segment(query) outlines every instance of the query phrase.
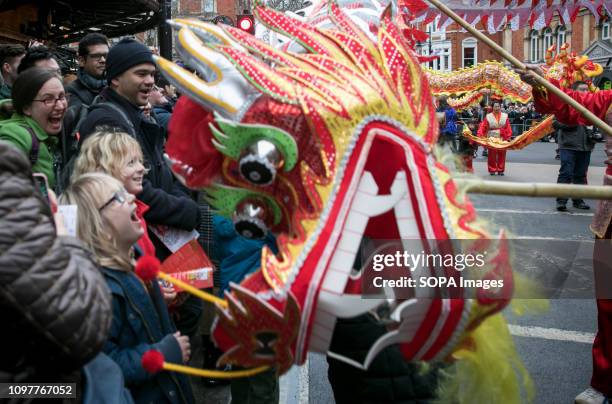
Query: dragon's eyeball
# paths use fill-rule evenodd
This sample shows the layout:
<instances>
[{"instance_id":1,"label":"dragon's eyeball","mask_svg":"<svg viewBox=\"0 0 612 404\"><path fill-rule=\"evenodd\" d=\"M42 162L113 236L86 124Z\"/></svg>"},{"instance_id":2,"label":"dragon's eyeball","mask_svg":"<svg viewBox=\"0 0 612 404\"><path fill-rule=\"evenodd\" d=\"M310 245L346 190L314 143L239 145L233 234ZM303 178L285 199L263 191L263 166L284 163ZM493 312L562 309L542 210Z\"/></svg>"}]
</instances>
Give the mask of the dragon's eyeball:
<instances>
[{"instance_id":1,"label":"dragon's eyeball","mask_svg":"<svg viewBox=\"0 0 612 404\"><path fill-rule=\"evenodd\" d=\"M269 228L269 225L272 221L272 215L265 201L258 198L247 198L239 203L236 208L233 219L236 232L247 239L260 239L264 238Z\"/></svg>"},{"instance_id":2,"label":"dragon's eyeball","mask_svg":"<svg viewBox=\"0 0 612 404\"><path fill-rule=\"evenodd\" d=\"M250 145L243 154L239 162L239 168L241 176L247 181L256 185L266 185L270 184L274 181L276 174L278 168L282 167L283 163L283 159L282 155L275 145L271 142L266 140L258 140Z\"/></svg>"}]
</instances>

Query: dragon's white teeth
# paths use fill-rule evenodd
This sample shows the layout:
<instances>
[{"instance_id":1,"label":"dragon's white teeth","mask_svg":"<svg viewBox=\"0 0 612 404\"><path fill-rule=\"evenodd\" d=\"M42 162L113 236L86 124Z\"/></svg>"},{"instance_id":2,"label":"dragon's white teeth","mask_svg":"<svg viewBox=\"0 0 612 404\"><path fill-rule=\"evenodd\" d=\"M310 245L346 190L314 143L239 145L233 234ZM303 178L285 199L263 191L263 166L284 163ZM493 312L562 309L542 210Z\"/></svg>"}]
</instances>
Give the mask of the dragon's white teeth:
<instances>
[{"instance_id":1,"label":"dragon's white teeth","mask_svg":"<svg viewBox=\"0 0 612 404\"><path fill-rule=\"evenodd\" d=\"M383 300L381 299L365 299L360 295L354 295L344 294L341 298L341 302L338 301L338 296L334 294L322 290L319 295L318 305L325 311L331 311L336 317L343 318L351 318L369 311L380 305Z\"/></svg>"},{"instance_id":2,"label":"dragon's white teeth","mask_svg":"<svg viewBox=\"0 0 612 404\"><path fill-rule=\"evenodd\" d=\"M396 175L390 195L378 195L379 188L370 172L364 172L354 197L336 249L332 257L319 294L317 313L313 324L311 349L322 352L327 352L331 338L331 331L335 325L336 318L353 317L368 311L380 305L386 299L362 299L360 295L351 295L343 294L352 270L353 264L369 219L395 209L400 202L406 199L410 199L406 182L406 173L400 170Z\"/></svg>"},{"instance_id":3,"label":"dragon's white teeth","mask_svg":"<svg viewBox=\"0 0 612 404\"><path fill-rule=\"evenodd\" d=\"M193 171L193 167L190 166L184 163L180 160L176 158L170 157L166 152L163 156L166 163L171 169L175 176L185 187L187 182L185 177L190 175Z\"/></svg>"},{"instance_id":4,"label":"dragon's white teeth","mask_svg":"<svg viewBox=\"0 0 612 404\"><path fill-rule=\"evenodd\" d=\"M331 260L326 278L323 284L323 289L331 292L340 294L343 292L351 272L353 263L369 219L385 213L395 208L397 213L397 204L409 197L405 171L401 171L397 173L389 195L378 195L378 186L371 173L366 171L361 178L357 191L351 203L351 207L336 250Z\"/></svg>"}]
</instances>

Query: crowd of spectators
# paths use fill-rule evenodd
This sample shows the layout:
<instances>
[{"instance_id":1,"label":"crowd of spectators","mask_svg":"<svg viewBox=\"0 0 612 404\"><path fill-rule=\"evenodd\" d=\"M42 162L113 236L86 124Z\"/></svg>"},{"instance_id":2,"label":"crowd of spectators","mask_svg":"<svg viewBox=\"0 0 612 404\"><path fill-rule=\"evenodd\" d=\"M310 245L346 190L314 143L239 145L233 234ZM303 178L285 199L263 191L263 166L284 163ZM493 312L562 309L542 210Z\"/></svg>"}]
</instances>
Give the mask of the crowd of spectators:
<instances>
[{"instance_id":1,"label":"crowd of spectators","mask_svg":"<svg viewBox=\"0 0 612 404\"><path fill-rule=\"evenodd\" d=\"M259 267L261 245L248 249L251 259L227 272L222 267L237 260L234 256L247 250L249 240L238 250L232 246L237 234L230 225L214 231L212 226L221 226L200 194L184 187L172 173L163 158L168 126L178 94L175 89L158 74L150 48L129 37L112 46L103 34L91 33L81 39L78 50L79 72L73 77L62 77L57 57L45 46L0 45L0 190L3 196L0 206L0 276L3 280L0 308L11 320L11 343L0 368L0 382L80 382L79 398L86 402L106 397L108 402L193 403L193 396L188 379L165 372L152 375L145 372L139 360L147 348L159 349L171 363L188 363L191 355L191 343L203 339L205 367L214 369L219 355L207 335L201 333L202 301L186 293L177 293L170 284L141 280L135 273L136 261L143 257L154 257L162 261L175 252L165 237L170 231L197 237L206 254L220 265L220 274L231 273L236 282ZM78 219L74 238L64 235L62 214L57 211L56 193L61 204L77 206ZM233 389L236 396L248 398L253 390L247 379ZM278 394L278 378L272 373L266 378L271 390L260 394ZM225 235L213 242L213 233ZM61 296L57 281L67 296ZM35 182L32 172L43 184ZM116 376L103 376L106 371ZM25 250L29 261L23 260Z\"/></svg>"}]
</instances>

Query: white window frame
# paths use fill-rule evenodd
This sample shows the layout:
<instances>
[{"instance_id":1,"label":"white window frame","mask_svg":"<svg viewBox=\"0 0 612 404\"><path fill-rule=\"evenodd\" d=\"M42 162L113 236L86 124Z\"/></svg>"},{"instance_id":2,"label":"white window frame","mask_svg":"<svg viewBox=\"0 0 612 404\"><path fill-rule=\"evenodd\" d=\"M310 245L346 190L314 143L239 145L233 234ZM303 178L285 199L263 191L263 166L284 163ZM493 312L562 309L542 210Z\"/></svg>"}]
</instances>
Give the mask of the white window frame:
<instances>
[{"instance_id":1,"label":"white window frame","mask_svg":"<svg viewBox=\"0 0 612 404\"><path fill-rule=\"evenodd\" d=\"M610 39L610 23L611 22L607 21L603 23L602 24L601 35L601 39L603 40Z\"/></svg>"},{"instance_id":2,"label":"white window frame","mask_svg":"<svg viewBox=\"0 0 612 404\"><path fill-rule=\"evenodd\" d=\"M557 53L559 52L561 47L566 41L566 34L567 32L564 26L563 27L562 25L557 28L556 32L557 46Z\"/></svg>"},{"instance_id":3,"label":"white window frame","mask_svg":"<svg viewBox=\"0 0 612 404\"><path fill-rule=\"evenodd\" d=\"M474 50L474 61L473 66L476 66L478 62L478 43L475 38L470 37L469 38L465 38L462 42L462 66L463 68L467 67L465 61L465 50L468 49L473 48Z\"/></svg>"},{"instance_id":4,"label":"white window frame","mask_svg":"<svg viewBox=\"0 0 612 404\"><path fill-rule=\"evenodd\" d=\"M428 66L432 69L438 71L449 72L452 70L451 47L450 41L445 41L432 44L432 54L437 55L438 58L430 62ZM448 60L445 59L446 56Z\"/></svg>"},{"instance_id":5,"label":"white window frame","mask_svg":"<svg viewBox=\"0 0 612 404\"><path fill-rule=\"evenodd\" d=\"M201 0L201 12L204 13L216 13L217 11L217 0ZM208 5L212 5L212 10L207 10L206 7Z\"/></svg>"},{"instance_id":6,"label":"white window frame","mask_svg":"<svg viewBox=\"0 0 612 404\"><path fill-rule=\"evenodd\" d=\"M443 48L443 49L440 55L441 65L441 70L447 72L448 72L452 71L452 55L450 45L449 47Z\"/></svg>"},{"instance_id":7,"label":"white window frame","mask_svg":"<svg viewBox=\"0 0 612 404\"><path fill-rule=\"evenodd\" d=\"M552 31L549 27L544 30L544 45L543 52L545 53L553 44L553 36Z\"/></svg>"},{"instance_id":8,"label":"white window frame","mask_svg":"<svg viewBox=\"0 0 612 404\"><path fill-rule=\"evenodd\" d=\"M439 24L440 20L440 16L436 16L434 20L430 23L425 26L424 32L431 35L431 40L438 40L442 41L446 40L446 29L439 29L441 28Z\"/></svg>"},{"instance_id":9,"label":"white window frame","mask_svg":"<svg viewBox=\"0 0 612 404\"><path fill-rule=\"evenodd\" d=\"M530 45L529 49L530 53L529 54L530 58L529 58L531 62L536 62L539 60L540 56L539 48L540 42L539 44L540 40L537 30L532 30L530 34Z\"/></svg>"}]
</instances>

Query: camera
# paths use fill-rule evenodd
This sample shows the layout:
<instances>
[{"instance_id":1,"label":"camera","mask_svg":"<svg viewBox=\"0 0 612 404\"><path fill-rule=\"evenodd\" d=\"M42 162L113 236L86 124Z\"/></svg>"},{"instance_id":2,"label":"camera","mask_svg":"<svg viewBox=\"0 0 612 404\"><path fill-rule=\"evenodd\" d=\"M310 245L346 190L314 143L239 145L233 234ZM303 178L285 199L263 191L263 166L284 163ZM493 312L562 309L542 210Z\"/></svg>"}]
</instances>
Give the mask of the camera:
<instances>
[{"instance_id":1,"label":"camera","mask_svg":"<svg viewBox=\"0 0 612 404\"><path fill-rule=\"evenodd\" d=\"M604 139L604 137L602 133L597 130L593 129L595 130L589 130L587 134L587 138L592 142L602 142Z\"/></svg>"}]
</instances>

